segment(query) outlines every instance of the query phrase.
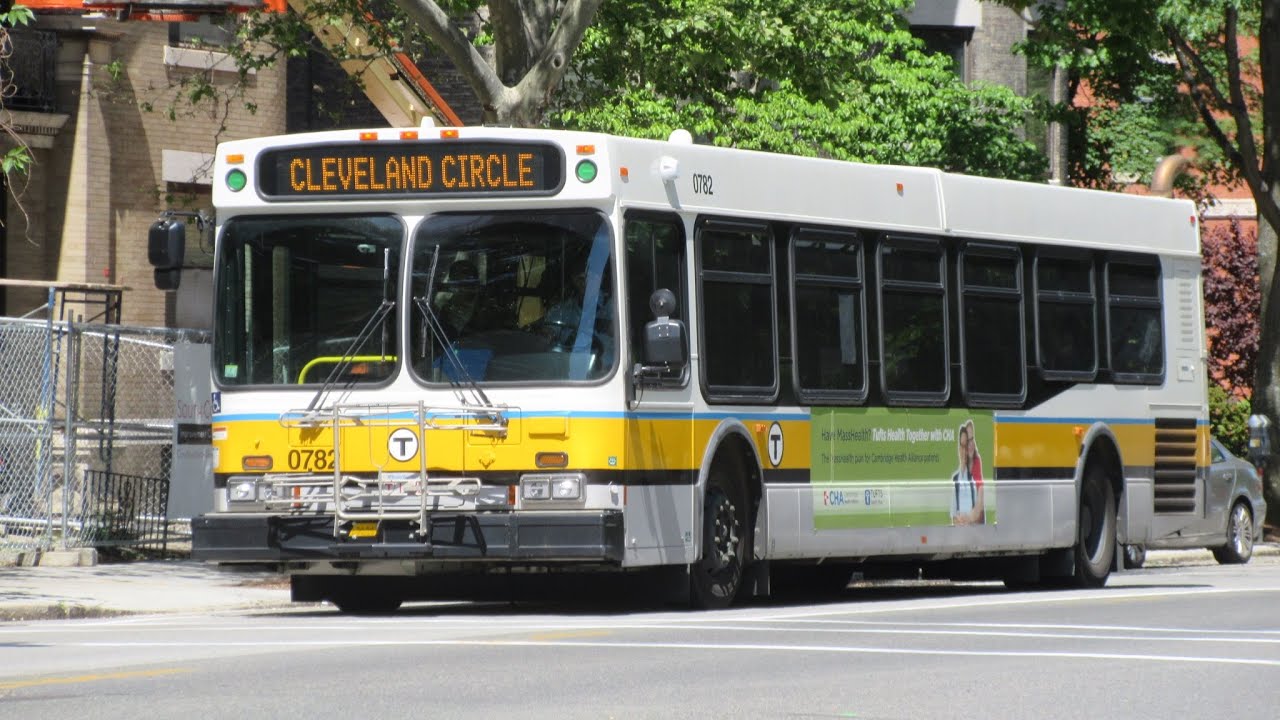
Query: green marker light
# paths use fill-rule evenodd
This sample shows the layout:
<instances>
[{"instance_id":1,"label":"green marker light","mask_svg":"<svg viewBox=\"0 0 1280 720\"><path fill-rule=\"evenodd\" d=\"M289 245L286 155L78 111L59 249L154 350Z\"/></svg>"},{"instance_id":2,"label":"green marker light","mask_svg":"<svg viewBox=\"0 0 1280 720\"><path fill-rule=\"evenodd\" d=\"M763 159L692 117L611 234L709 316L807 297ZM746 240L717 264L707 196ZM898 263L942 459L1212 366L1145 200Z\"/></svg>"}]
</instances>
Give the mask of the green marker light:
<instances>
[{"instance_id":1,"label":"green marker light","mask_svg":"<svg viewBox=\"0 0 1280 720\"><path fill-rule=\"evenodd\" d=\"M244 189L247 185L247 177L243 170L239 169L233 169L226 175L226 183L228 188L234 192L238 192Z\"/></svg>"},{"instance_id":2,"label":"green marker light","mask_svg":"<svg viewBox=\"0 0 1280 720\"><path fill-rule=\"evenodd\" d=\"M590 183L597 177L598 171L596 164L590 160L581 160L576 167L576 176L579 181L585 183Z\"/></svg>"}]
</instances>

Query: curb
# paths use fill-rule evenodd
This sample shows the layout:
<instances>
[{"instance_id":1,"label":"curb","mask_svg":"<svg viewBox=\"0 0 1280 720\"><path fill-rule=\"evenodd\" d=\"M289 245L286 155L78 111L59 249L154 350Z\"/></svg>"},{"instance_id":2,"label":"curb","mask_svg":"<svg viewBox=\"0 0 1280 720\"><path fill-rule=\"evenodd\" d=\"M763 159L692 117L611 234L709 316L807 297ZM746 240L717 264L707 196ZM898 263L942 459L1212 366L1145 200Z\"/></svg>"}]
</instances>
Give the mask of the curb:
<instances>
[{"instance_id":1,"label":"curb","mask_svg":"<svg viewBox=\"0 0 1280 720\"><path fill-rule=\"evenodd\" d=\"M0 552L0 567L90 567L98 565L98 553L95 547L64 550L32 550L9 552Z\"/></svg>"}]
</instances>

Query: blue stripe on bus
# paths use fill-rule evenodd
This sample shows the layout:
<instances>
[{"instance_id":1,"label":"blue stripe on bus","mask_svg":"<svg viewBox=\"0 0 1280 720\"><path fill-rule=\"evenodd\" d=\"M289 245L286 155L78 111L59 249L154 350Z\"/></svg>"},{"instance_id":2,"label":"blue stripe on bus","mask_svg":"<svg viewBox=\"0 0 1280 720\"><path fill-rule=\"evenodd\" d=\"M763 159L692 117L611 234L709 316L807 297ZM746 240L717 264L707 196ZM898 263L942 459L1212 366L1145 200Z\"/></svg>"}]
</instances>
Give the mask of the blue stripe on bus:
<instances>
[{"instance_id":1,"label":"blue stripe on bus","mask_svg":"<svg viewBox=\"0 0 1280 720\"><path fill-rule=\"evenodd\" d=\"M748 414L724 412L702 413L668 411L664 412L588 411L566 413L522 412L520 417L524 419L559 418L588 419L614 419L679 420L683 419L710 420L738 419L744 421L807 421L811 419L809 413L790 413ZM239 414L221 414L213 416L213 422L254 421L278 421L282 415L276 413L243 413ZM407 413L373 414L362 416L371 419L410 419L415 414ZM446 412L433 417L450 417Z\"/></svg>"},{"instance_id":2,"label":"blue stripe on bus","mask_svg":"<svg viewBox=\"0 0 1280 720\"><path fill-rule=\"evenodd\" d=\"M1089 418L1067 417L1038 417L1016 416L994 416L994 422L1005 424L1091 424L1097 422L1114 425L1155 425L1155 418ZM1196 418L1196 426L1206 426L1210 424L1210 420L1203 418Z\"/></svg>"},{"instance_id":3,"label":"blue stripe on bus","mask_svg":"<svg viewBox=\"0 0 1280 720\"><path fill-rule=\"evenodd\" d=\"M744 421L807 421L812 418L806 413L746 414L727 412L674 412L581 411L577 412L527 412L520 414L524 419L559 418L590 419L612 419L677 420L691 418L697 420L714 420L737 419ZM994 422L1002 424L1090 424L1098 422L1114 425L1153 425L1155 420L1151 418L1104 418L1058 417L994 416ZM279 420L281 414L265 413L218 414L213 417L213 422ZM382 415L376 414L365 416L374 419L411 419L414 414L409 412ZM1197 426L1206 426L1210 424L1208 419L1196 419ZM447 413L436 417L448 417Z\"/></svg>"}]
</instances>

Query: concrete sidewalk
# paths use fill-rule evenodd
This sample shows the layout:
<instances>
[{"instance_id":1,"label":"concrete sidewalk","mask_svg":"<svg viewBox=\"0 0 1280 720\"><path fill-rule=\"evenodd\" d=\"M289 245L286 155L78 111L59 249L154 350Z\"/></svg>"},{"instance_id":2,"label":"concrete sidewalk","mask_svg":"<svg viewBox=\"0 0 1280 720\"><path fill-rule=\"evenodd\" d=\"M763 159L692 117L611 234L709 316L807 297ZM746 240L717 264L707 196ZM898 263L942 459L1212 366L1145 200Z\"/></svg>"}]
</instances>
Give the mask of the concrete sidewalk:
<instances>
[{"instance_id":1,"label":"concrete sidewalk","mask_svg":"<svg viewBox=\"0 0 1280 720\"><path fill-rule=\"evenodd\" d=\"M103 617L132 614L203 613L232 610L284 608L292 607L287 576L266 568L231 568L187 560L170 560L67 566L40 565L0 567L0 621ZM1148 553L1145 568L1217 564L1208 550L1153 550ZM1280 545L1268 543L1255 546L1255 562L1280 562Z\"/></svg>"},{"instance_id":2,"label":"concrete sidewalk","mask_svg":"<svg viewBox=\"0 0 1280 720\"><path fill-rule=\"evenodd\" d=\"M189 560L150 561L58 567L49 565L0 567L0 621L101 617L129 614L192 613L291 606L289 584L285 576L267 569L231 569Z\"/></svg>"}]
</instances>

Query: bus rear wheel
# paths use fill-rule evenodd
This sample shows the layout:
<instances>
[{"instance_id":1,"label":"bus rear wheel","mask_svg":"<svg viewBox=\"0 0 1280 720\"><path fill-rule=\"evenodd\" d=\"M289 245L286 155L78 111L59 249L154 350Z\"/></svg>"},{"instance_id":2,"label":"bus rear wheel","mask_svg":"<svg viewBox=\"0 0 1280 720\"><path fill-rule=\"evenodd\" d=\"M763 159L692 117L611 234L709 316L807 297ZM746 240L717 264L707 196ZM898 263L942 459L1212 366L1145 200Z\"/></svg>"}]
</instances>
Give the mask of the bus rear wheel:
<instances>
[{"instance_id":1,"label":"bus rear wheel","mask_svg":"<svg viewBox=\"0 0 1280 720\"><path fill-rule=\"evenodd\" d=\"M1116 500L1106 473L1095 463L1087 469L1080 495L1078 514L1078 534L1074 552L1075 558L1075 585L1087 588L1096 588L1104 586L1110 574L1116 550Z\"/></svg>"},{"instance_id":2,"label":"bus rear wheel","mask_svg":"<svg viewBox=\"0 0 1280 720\"><path fill-rule=\"evenodd\" d=\"M746 503L741 485L737 477L729 471L733 463L717 462L710 475L704 502L701 558L690 566L690 602L693 607L701 609L720 609L730 606L741 588L746 558L747 546Z\"/></svg>"}]
</instances>

